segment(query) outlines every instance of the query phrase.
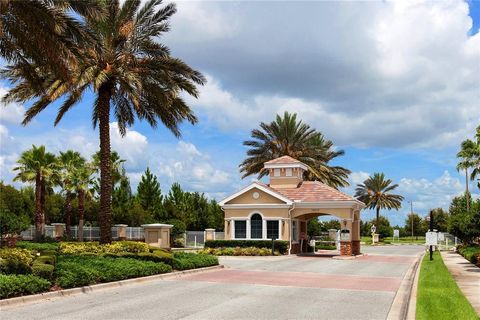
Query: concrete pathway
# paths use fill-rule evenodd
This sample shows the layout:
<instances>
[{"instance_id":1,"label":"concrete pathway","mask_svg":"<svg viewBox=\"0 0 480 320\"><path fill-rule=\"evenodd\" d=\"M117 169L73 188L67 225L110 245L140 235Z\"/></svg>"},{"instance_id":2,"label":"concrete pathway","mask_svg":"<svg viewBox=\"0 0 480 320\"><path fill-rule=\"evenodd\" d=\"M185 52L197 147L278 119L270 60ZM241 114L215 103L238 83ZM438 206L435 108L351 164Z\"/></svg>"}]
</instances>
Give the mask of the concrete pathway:
<instances>
[{"instance_id":1,"label":"concrete pathway","mask_svg":"<svg viewBox=\"0 0 480 320\"><path fill-rule=\"evenodd\" d=\"M480 269L474 265L457 253L443 251L441 254L444 262L450 272L457 283L462 292L476 311L480 317Z\"/></svg>"},{"instance_id":2,"label":"concrete pathway","mask_svg":"<svg viewBox=\"0 0 480 320\"><path fill-rule=\"evenodd\" d=\"M389 248L378 248L366 249L369 255L353 260L336 260L326 257L309 257L291 256L269 257L222 257L221 262L225 268L197 274L185 275L176 279L158 280L64 297L46 300L41 302L0 308L0 320L43 319L55 320L94 319L227 319L359 319L386 319L399 288L402 280L418 254L424 248L416 247L398 249L393 246Z\"/></svg>"}]
</instances>

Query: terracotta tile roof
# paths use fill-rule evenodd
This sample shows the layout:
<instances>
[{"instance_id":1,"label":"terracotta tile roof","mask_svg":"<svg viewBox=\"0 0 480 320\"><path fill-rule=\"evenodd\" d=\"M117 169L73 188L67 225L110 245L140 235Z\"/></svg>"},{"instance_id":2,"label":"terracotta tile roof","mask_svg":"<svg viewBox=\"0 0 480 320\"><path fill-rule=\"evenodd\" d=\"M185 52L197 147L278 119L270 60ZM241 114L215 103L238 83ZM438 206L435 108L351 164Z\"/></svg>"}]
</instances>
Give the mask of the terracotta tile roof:
<instances>
[{"instance_id":1,"label":"terracotta tile roof","mask_svg":"<svg viewBox=\"0 0 480 320\"><path fill-rule=\"evenodd\" d=\"M341 192L320 182L316 181L303 181L298 188L276 188L269 186L270 189L272 189L290 199L293 201L309 202L332 201L357 201L356 199Z\"/></svg>"},{"instance_id":2,"label":"terracotta tile roof","mask_svg":"<svg viewBox=\"0 0 480 320\"><path fill-rule=\"evenodd\" d=\"M265 162L265 164L289 164L296 163L300 163L302 162L298 160L291 157L287 155Z\"/></svg>"}]
</instances>

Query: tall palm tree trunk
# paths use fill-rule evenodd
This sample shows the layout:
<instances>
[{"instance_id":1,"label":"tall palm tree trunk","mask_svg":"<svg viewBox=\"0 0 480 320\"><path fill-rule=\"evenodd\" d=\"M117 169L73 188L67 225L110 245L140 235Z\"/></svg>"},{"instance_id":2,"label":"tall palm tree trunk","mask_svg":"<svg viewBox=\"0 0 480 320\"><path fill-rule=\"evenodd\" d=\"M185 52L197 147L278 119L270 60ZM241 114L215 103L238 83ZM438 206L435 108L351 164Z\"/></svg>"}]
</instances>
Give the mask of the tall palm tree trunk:
<instances>
[{"instance_id":1,"label":"tall palm tree trunk","mask_svg":"<svg viewBox=\"0 0 480 320\"><path fill-rule=\"evenodd\" d=\"M380 207L376 207L376 216L377 232L379 228L379 221L380 211Z\"/></svg>"},{"instance_id":2,"label":"tall palm tree trunk","mask_svg":"<svg viewBox=\"0 0 480 320\"><path fill-rule=\"evenodd\" d=\"M111 204L112 200L111 171L111 163L110 158L111 150L110 145L109 122L110 105L111 91L112 87L110 83L104 83L99 89L98 95L99 113L100 154L100 214L99 218L100 224L100 243L111 243L111 229L112 211Z\"/></svg>"},{"instance_id":3,"label":"tall palm tree trunk","mask_svg":"<svg viewBox=\"0 0 480 320\"><path fill-rule=\"evenodd\" d=\"M84 214L84 209L85 195L85 191L83 190L79 190L78 197L78 211L79 215L78 234L78 240L81 242L83 242L83 234Z\"/></svg>"},{"instance_id":4,"label":"tall palm tree trunk","mask_svg":"<svg viewBox=\"0 0 480 320\"><path fill-rule=\"evenodd\" d=\"M71 193L67 193L66 196L64 208L64 220L66 228L65 232L65 236L70 237L71 233L71 223L72 207L71 200L72 202L72 197Z\"/></svg>"},{"instance_id":5,"label":"tall palm tree trunk","mask_svg":"<svg viewBox=\"0 0 480 320\"><path fill-rule=\"evenodd\" d=\"M466 208L468 212L469 210L469 185L468 172L468 168L465 168L465 172L466 186Z\"/></svg>"},{"instance_id":6,"label":"tall palm tree trunk","mask_svg":"<svg viewBox=\"0 0 480 320\"><path fill-rule=\"evenodd\" d=\"M38 241L41 239L42 235L42 209L41 196L42 188L41 186L42 184L40 172L36 172L35 189L35 240Z\"/></svg>"}]
</instances>

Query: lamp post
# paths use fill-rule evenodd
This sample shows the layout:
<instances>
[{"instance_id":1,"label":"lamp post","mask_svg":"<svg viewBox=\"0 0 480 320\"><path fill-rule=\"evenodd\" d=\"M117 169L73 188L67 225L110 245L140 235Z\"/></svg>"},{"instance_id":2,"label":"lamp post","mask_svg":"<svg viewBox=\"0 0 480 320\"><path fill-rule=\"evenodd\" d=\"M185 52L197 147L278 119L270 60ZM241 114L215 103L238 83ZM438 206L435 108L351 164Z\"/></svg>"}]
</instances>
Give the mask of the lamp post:
<instances>
[{"instance_id":1,"label":"lamp post","mask_svg":"<svg viewBox=\"0 0 480 320\"><path fill-rule=\"evenodd\" d=\"M430 233L434 232L433 231L433 223L434 225L433 217L433 213L431 210L428 217L427 215L427 221L429 221L429 225ZM433 259L433 247L431 244L429 247L430 261L434 260Z\"/></svg>"}]
</instances>

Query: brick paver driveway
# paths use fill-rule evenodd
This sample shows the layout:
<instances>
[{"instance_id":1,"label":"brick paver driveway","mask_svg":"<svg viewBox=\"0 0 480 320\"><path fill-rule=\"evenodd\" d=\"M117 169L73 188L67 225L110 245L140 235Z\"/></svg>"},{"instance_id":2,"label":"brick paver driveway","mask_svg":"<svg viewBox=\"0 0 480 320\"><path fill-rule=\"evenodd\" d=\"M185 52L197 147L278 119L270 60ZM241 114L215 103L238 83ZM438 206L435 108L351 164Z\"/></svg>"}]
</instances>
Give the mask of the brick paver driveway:
<instances>
[{"instance_id":1,"label":"brick paver driveway","mask_svg":"<svg viewBox=\"0 0 480 320\"><path fill-rule=\"evenodd\" d=\"M225 269L189 275L178 279L153 281L146 283L130 285L120 288L100 290L89 294L83 294L20 306L3 308L0 314L0 319L195 319L385 319L404 275L415 259L416 255L424 249L420 246L391 246L389 247L364 247L363 251L368 255L352 260L336 260L324 257L301 257L293 256L271 257L226 257L221 259Z\"/></svg>"}]
</instances>

